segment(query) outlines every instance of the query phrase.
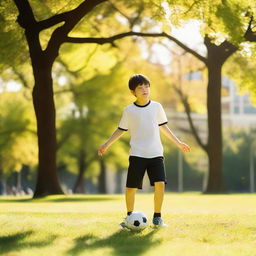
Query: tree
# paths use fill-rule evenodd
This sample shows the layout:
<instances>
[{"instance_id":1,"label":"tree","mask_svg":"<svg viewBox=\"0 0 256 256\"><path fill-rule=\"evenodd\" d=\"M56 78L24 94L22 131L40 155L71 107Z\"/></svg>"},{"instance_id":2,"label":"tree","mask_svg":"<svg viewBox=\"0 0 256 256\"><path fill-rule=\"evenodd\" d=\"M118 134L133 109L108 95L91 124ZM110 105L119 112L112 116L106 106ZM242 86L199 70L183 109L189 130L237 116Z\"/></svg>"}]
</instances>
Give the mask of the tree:
<instances>
[{"instance_id":1,"label":"tree","mask_svg":"<svg viewBox=\"0 0 256 256\"><path fill-rule=\"evenodd\" d=\"M37 120L37 128L39 151L38 177L34 197L44 196L50 194L63 194L62 190L59 184L56 172L56 138L55 115L55 109L53 95L52 68L53 64L59 53L60 46L64 43L67 38L68 34L86 14L99 4L105 1L103 0L89 1L84 1L76 8L71 11L55 15L47 19L37 22L31 6L27 0L22 1L16 0L14 2L19 12L18 19L18 23L24 30L29 49L35 82L33 90L33 102ZM39 35L42 30L49 28L63 22L65 22L54 31L45 50L41 47Z\"/></svg>"},{"instance_id":2,"label":"tree","mask_svg":"<svg viewBox=\"0 0 256 256\"><path fill-rule=\"evenodd\" d=\"M223 191L222 180L222 136L221 113L221 70L225 61L236 51L237 47L226 41L217 46L206 34L204 41L204 43L207 48L207 57L199 56L191 51L192 54L199 59L206 65L208 72L207 99L208 127L208 140L205 144L200 137L191 117L191 108L187 96L182 91L177 88L177 91L184 106L192 132L199 145L206 153L208 157L209 165L208 180L206 190L205 192L212 193L221 192Z\"/></svg>"},{"instance_id":3,"label":"tree","mask_svg":"<svg viewBox=\"0 0 256 256\"><path fill-rule=\"evenodd\" d=\"M175 25L179 25L186 20L192 19L196 19L202 22L202 33L204 37L204 41L207 51L207 55L203 56L180 41L167 33L152 33L132 32L123 33L107 39L108 41L119 39L122 37L134 35L146 37L164 37L174 42L186 51L190 53L206 65L208 73L207 100L208 124L208 139L207 143L203 143L199 136L190 116L190 108L187 100L183 96L183 101L192 131L198 143L207 154L209 161L209 171L207 188L205 192L210 193L223 192L222 179L222 135L221 112L221 88L222 68L224 64L229 58L233 54L243 47L244 42L256 42L256 34L254 27L253 11L250 4L246 1L232 1L232 3L225 1L220 2L218 1L211 2L199 1L180 1L168 1L170 10L173 11L173 15L168 16Z\"/></svg>"},{"instance_id":4,"label":"tree","mask_svg":"<svg viewBox=\"0 0 256 256\"><path fill-rule=\"evenodd\" d=\"M38 180L36 188L35 197L49 194L62 193L56 174L56 162L55 155L56 145L55 112L53 96L52 79L51 73L53 64L59 54L59 50L62 44L66 42L73 43L95 43L100 44L109 43L113 45L115 40L128 36L166 37L173 41L204 62L209 69L209 93L212 93L212 98L208 97L209 126L209 139L207 145L210 166L208 188L208 192L216 192L220 190L221 186L221 141L220 95L221 73L221 68L226 59L236 50L237 45L229 42L229 38L224 40L219 47L213 40L219 36L215 33L213 36L209 34L209 28L215 27L213 25L219 15L223 21L220 26L224 31L227 26L223 26L227 20L223 14L227 14L232 18L236 17L237 10L240 10L240 16L244 11L244 6L246 6L243 1L243 8L236 8L240 6L237 2L233 9L224 0L222 5L216 1L212 4L201 1L192 2L188 1L170 2L170 8L181 11L184 20L184 15L189 13L188 17L204 20L206 25L205 36L205 43L208 48L208 56L212 58L218 64L217 67L210 61L185 45L180 42L166 33L141 33L132 31L104 38L86 37L79 37L69 36L69 34L82 19L86 14L90 14L92 10L107 0L84 1L71 11L66 11L37 22L28 0L20 1L14 0L19 12L18 21L19 25L25 30L25 34L29 49L35 82L33 90L33 99L37 120L39 152L39 159ZM39 33L54 26L58 26L53 32L44 51L40 43ZM142 6L135 15L127 15L129 23L131 28L137 23L141 21ZM245 34L248 40L253 41L254 39L251 21ZM238 19L239 28L233 31L242 31L244 22ZM149 1L145 1L147 8L151 3L151 8L158 4L158 2L154 5ZM216 53L224 55L220 59L216 59ZM225 30L232 31L231 27ZM129 5L136 4L132 1Z\"/></svg>"},{"instance_id":5,"label":"tree","mask_svg":"<svg viewBox=\"0 0 256 256\"><path fill-rule=\"evenodd\" d=\"M250 6L247 2L235 1L228 3L226 1L210 3L199 2L184 2L181 8L181 18L185 14L192 18L199 19L202 23L202 28L204 37L204 41L207 51L207 56L204 57L188 47L178 43L183 49L188 51L206 65L208 72L207 101L208 123L208 140L206 144L203 143L198 134L190 115L191 110L187 98L179 91L183 103L185 108L192 131L198 143L207 154L209 161L209 171L207 188L205 192L211 193L223 191L222 180L222 136L221 113L221 90L222 68L224 64L230 56L242 48L242 42L249 41L255 42L255 33L253 30L253 17ZM247 30L243 29L247 24Z\"/></svg>"},{"instance_id":6,"label":"tree","mask_svg":"<svg viewBox=\"0 0 256 256\"><path fill-rule=\"evenodd\" d=\"M71 134L65 144L60 149L59 160L64 161L73 172L79 172L73 190L76 193L85 193L84 178L89 175L93 177L97 176L98 171L100 173L98 176L101 189L105 186L104 179L104 173L108 164L109 159L116 158L115 163L122 162L122 150L111 151L106 157L99 159L97 152L98 147L115 128L118 122L119 116L122 110L122 106L120 103L124 98L127 88L123 86L122 79L124 75L123 67L118 63L106 74L98 75L88 80L83 80L83 74L74 71L76 86L72 86L71 91L73 100L73 114L67 117L62 123L60 131L65 134L69 134L64 130L71 130ZM95 162L98 162L99 166L98 170L95 169ZM77 166L72 166L71 162L75 162ZM71 84L74 79L71 79L68 84Z\"/></svg>"},{"instance_id":7,"label":"tree","mask_svg":"<svg viewBox=\"0 0 256 256\"><path fill-rule=\"evenodd\" d=\"M138 61L141 53L137 46L130 40L124 40L118 42L117 48L108 49L109 57L104 56L104 62L102 62L102 47L98 47L93 56L85 63L84 59L78 59L78 62L86 66L95 65L97 58L101 61L96 64L98 71L91 79L85 79L86 75L86 68L75 68L79 71L72 71L73 67L69 60L72 60L83 54L85 47L81 47L73 53L69 51L66 55L62 55L62 59L68 64L62 63L69 72L64 76L68 77L67 86L59 90L60 93L65 92L72 96L72 106L74 110L74 114L66 117L62 124L57 130L64 134L59 137L68 138L67 134L73 133L62 147L58 153L58 161L64 162L73 173L79 173L76 183L79 187L75 185L74 192L84 192L83 179L90 178L95 179L98 174L98 180L99 192L105 192L104 171L107 169L120 170L125 168L127 161L127 157L125 153L128 148L128 142L125 136L121 138L119 142L111 148L110 152L102 158L94 158L99 145L103 143L111 134L117 126L120 120L122 109L134 99L128 88L127 82L131 74L141 72L149 75L152 83L152 96L156 98L160 90L164 90L164 86L165 82L163 81L160 68L149 64L147 60L142 60ZM85 164L77 166L71 163L81 163L78 158L80 149L84 154L83 160ZM111 69L107 68L105 63L111 63L114 55L116 59L116 63ZM99 169L95 168L95 164L92 163L99 160ZM84 108L86 114L81 113ZM58 92L58 101L60 96ZM85 168L78 167L82 166Z\"/></svg>"},{"instance_id":8,"label":"tree","mask_svg":"<svg viewBox=\"0 0 256 256\"><path fill-rule=\"evenodd\" d=\"M35 166L36 162L35 135L32 129L34 128L31 116L32 114L30 110L28 102L22 97L20 92L1 92L0 113L0 186L5 187L5 179L8 174L12 172L20 172L23 165L30 165Z\"/></svg>"},{"instance_id":9,"label":"tree","mask_svg":"<svg viewBox=\"0 0 256 256\"><path fill-rule=\"evenodd\" d=\"M33 91L33 102L37 120L37 128L39 151L39 162L37 183L34 197L44 196L50 194L61 194L63 193L58 181L56 173L56 140L55 111L53 93L52 68L55 61L59 54L60 47L65 43L74 41L72 37L69 37L69 33L75 28L85 15L89 15L95 7L96 7L107 0L84 1L75 8L70 11L65 11L59 14L56 14L48 18L37 21L32 8L28 0L21 1L13 0L19 12L17 22L23 28L27 42L35 81ZM53 27L58 26L54 28L47 45L45 49L42 48L40 40L40 32ZM94 38L88 37L86 43L103 43L99 41L95 42ZM134 3L128 3L128 7L132 7ZM103 18L106 17L104 12ZM74 40L77 42L80 40Z\"/></svg>"}]
</instances>

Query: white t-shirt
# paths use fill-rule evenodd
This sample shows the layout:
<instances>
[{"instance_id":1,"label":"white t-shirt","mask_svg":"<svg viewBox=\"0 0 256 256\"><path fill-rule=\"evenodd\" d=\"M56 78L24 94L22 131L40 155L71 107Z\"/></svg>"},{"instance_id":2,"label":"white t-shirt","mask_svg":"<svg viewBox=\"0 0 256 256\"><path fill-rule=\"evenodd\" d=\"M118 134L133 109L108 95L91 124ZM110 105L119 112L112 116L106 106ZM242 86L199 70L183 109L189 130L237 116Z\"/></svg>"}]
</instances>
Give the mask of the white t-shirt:
<instances>
[{"instance_id":1,"label":"white t-shirt","mask_svg":"<svg viewBox=\"0 0 256 256\"><path fill-rule=\"evenodd\" d=\"M135 156L147 158L151 158L161 156L163 156L163 148L160 137L159 126L166 124L168 121L165 113L161 104L157 102L153 101L149 101L146 105L140 106L135 103L128 106L124 109L120 123L118 128L125 131L129 130L131 135L130 144L131 147L130 152L130 156Z\"/></svg>"}]
</instances>

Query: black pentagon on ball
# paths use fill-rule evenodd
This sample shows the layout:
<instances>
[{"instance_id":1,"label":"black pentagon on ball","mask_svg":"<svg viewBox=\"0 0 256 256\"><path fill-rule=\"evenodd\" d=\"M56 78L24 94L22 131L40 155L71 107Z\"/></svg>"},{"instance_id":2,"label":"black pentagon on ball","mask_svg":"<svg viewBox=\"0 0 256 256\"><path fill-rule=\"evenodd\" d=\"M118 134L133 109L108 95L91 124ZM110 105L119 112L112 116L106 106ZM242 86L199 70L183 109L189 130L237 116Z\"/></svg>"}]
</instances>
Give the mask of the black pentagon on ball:
<instances>
[{"instance_id":1,"label":"black pentagon on ball","mask_svg":"<svg viewBox=\"0 0 256 256\"><path fill-rule=\"evenodd\" d=\"M141 223L137 220L134 221L134 226L138 227L140 224Z\"/></svg>"},{"instance_id":2,"label":"black pentagon on ball","mask_svg":"<svg viewBox=\"0 0 256 256\"><path fill-rule=\"evenodd\" d=\"M143 217L143 223L146 223L147 222L147 218L145 217Z\"/></svg>"}]
</instances>

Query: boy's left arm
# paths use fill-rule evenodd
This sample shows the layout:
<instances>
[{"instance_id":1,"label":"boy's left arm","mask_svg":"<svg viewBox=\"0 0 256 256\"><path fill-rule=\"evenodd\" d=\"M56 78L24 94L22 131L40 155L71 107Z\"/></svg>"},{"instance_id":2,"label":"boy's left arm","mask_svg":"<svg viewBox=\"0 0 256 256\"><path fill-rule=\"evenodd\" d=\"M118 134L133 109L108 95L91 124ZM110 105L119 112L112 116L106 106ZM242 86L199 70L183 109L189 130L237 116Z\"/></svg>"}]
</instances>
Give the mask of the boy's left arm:
<instances>
[{"instance_id":1,"label":"boy's left arm","mask_svg":"<svg viewBox=\"0 0 256 256\"><path fill-rule=\"evenodd\" d=\"M184 152L190 152L191 150L189 146L185 143L179 140L169 128L167 125L168 124L165 124L163 125L160 126L161 133L162 131L164 135L173 142Z\"/></svg>"}]
</instances>

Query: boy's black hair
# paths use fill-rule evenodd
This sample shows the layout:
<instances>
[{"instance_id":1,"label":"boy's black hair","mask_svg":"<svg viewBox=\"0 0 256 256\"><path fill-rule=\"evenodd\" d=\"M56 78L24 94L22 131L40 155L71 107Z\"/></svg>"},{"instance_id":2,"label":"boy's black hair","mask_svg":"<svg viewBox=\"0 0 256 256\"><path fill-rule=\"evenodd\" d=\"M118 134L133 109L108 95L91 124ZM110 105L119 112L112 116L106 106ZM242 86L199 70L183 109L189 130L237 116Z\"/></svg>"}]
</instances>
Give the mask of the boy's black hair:
<instances>
[{"instance_id":1,"label":"boy's black hair","mask_svg":"<svg viewBox=\"0 0 256 256\"><path fill-rule=\"evenodd\" d=\"M132 76L129 80L129 86L130 90L135 90L135 89L138 85L147 84L150 86L150 82L148 78L141 74L136 74Z\"/></svg>"}]
</instances>

